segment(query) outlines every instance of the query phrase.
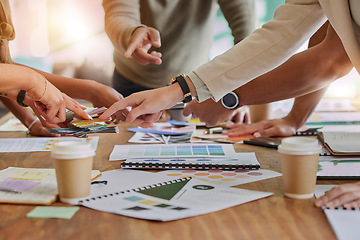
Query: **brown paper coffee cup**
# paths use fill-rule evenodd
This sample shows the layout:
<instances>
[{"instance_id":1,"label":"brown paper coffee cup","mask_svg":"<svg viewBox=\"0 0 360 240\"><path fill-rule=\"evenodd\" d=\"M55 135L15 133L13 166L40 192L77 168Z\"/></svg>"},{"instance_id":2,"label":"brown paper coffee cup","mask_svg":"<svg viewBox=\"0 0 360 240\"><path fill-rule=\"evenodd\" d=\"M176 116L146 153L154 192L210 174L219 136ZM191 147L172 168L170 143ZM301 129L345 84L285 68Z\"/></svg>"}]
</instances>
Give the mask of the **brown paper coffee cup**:
<instances>
[{"instance_id":1,"label":"brown paper coffee cup","mask_svg":"<svg viewBox=\"0 0 360 240\"><path fill-rule=\"evenodd\" d=\"M317 139L306 137L291 137L283 139L278 149L280 155L284 192L285 196L293 198L309 198L313 197L316 183L316 175L318 167L318 161L321 148Z\"/></svg>"},{"instance_id":2,"label":"brown paper coffee cup","mask_svg":"<svg viewBox=\"0 0 360 240\"><path fill-rule=\"evenodd\" d=\"M51 156L54 161L59 195L61 201L72 204L77 204L79 200L88 197L90 194L91 174L93 162L93 156L95 155L95 151L91 149L91 145L88 143L72 141L68 141L64 142L60 142L55 144L51 154Z\"/></svg>"}]
</instances>

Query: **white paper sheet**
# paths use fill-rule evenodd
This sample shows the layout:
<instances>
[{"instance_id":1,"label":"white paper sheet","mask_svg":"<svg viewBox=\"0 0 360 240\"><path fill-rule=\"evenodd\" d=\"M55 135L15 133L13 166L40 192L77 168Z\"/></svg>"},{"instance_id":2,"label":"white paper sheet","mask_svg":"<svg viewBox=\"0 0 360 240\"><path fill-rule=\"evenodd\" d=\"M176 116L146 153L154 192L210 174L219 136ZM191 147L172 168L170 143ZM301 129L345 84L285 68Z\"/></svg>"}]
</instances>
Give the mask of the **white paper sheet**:
<instances>
[{"instance_id":1,"label":"white paper sheet","mask_svg":"<svg viewBox=\"0 0 360 240\"><path fill-rule=\"evenodd\" d=\"M335 209L331 209L323 208L328 220L332 227L336 235L339 240L358 240L360 235L360 230L359 226L360 220L360 210L355 210ZM315 195L317 198L323 195L333 187L336 185L316 185Z\"/></svg>"},{"instance_id":2,"label":"white paper sheet","mask_svg":"<svg viewBox=\"0 0 360 240\"><path fill-rule=\"evenodd\" d=\"M28 129L21 123L19 119L15 117L11 117L9 120L0 126L0 131L27 131Z\"/></svg>"},{"instance_id":3,"label":"white paper sheet","mask_svg":"<svg viewBox=\"0 0 360 240\"><path fill-rule=\"evenodd\" d=\"M98 145L99 137L97 136L94 136L86 138L65 137L49 138L0 138L0 152L29 152L46 151L50 151L53 147L54 143L62 141L83 141L91 143L92 149L96 150Z\"/></svg>"}]
</instances>

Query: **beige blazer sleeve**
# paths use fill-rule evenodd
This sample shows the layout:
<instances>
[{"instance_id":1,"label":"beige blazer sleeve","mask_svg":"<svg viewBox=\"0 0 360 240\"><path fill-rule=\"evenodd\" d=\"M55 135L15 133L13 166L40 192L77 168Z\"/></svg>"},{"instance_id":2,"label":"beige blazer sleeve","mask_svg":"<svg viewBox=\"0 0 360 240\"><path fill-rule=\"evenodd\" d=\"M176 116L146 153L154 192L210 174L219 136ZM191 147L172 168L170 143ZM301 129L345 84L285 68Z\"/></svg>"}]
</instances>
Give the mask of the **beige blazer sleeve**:
<instances>
[{"instance_id":1,"label":"beige blazer sleeve","mask_svg":"<svg viewBox=\"0 0 360 240\"><path fill-rule=\"evenodd\" d=\"M207 87L216 101L220 100L225 94L245 84L251 80L269 71L278 66L288 59L326 20L326 18L318 0L289 0L275 11L274 19L270 21L261 28L255 31L248 37L223 54L215 58L207 64L201 66L193 72Z\"/></svg>"},{"instance_id":2,"label":"beige blazer sleeve","mask_svg":"<svg viewBox=\"0 0 360 240\"><path fill-rule=\"evenodd\" d=\"M349 1L347 0L319 0L319 1L331 24L341 40L348 55L359 74L360 72L360 45L356 35L357 31L359 36L359 28L356 24L352 19L350 12Z\"/></svg>"}]
</instances>

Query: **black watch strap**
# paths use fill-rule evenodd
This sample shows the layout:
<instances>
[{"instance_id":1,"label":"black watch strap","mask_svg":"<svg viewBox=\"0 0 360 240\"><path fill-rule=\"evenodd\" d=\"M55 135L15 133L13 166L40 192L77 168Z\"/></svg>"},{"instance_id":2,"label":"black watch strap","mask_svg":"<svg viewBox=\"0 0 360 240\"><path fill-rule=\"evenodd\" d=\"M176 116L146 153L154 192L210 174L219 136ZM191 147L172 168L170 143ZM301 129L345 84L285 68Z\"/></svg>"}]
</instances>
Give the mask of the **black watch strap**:
<instances>
[{"instance_id":1,"label":"black watch strap","mask_svg":"<svg viewBox=\"0 0 360 240\"><path fill-rule=\"evenodd\" d=\"M26 91L24 90L20 90L20 91L17 96L17 102L20 106L24 107L28 107L27 105L23 103L24 99L25 99Z\"/></svg>"},{"instance_id":2,"label":"black watch strap","mask_svg":"<svg viewBox=\"0 0 360 240\"><path fill-rule=\"evenodd\" d=\"M179 75L171 79L171 84L174 84L176 81L179 84L182 90L184 97L183 101L184 103L188 103L188 102L192 101L192 98L190 90L188 85L185 79L184 75Z\"/></svg>"}]
</instances>

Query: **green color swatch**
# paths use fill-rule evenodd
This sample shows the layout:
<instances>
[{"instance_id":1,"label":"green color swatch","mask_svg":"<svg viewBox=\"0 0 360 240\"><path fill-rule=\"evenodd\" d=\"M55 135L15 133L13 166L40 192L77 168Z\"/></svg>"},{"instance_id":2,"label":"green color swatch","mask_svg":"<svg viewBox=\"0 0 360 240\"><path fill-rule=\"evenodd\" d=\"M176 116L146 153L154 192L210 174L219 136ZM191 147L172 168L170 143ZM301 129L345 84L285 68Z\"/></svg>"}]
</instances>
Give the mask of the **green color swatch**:
<instances>
[{"instance_id":1,"label":"green color swatch","mask_svg":"<svg viewBox=\"0 0 360 240\"><path fill-rule=\"evenodd\" d=\"M147 189L141 190L137 192L147 195L167 200L169 200L179 192L191 179L188 179L183 181L171 183L166 185L158 186Z\"/></svg>"}]
</instances>

